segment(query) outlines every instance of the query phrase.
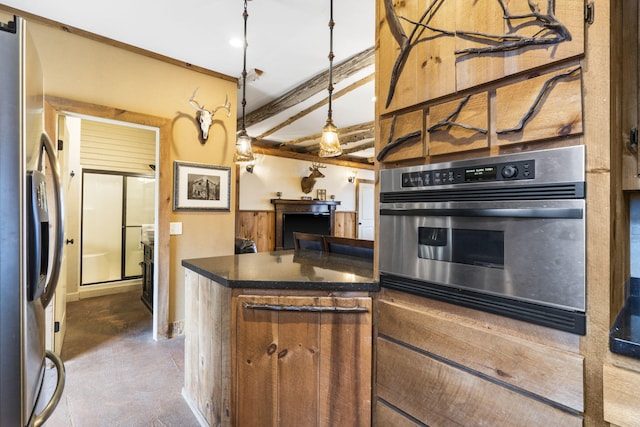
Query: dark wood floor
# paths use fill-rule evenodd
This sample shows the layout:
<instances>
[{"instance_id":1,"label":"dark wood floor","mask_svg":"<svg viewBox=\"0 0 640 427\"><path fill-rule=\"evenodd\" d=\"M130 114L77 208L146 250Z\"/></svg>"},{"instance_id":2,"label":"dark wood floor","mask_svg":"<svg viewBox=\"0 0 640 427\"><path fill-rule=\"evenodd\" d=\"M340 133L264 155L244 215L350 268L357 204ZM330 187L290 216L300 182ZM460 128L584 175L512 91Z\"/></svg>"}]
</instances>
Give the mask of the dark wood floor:
<instances>
[{"instance_id":1,"label":"dark wood floor","mask_svg":"<svg viewBox=\"0 0 640 427\"><path fill-rule=\"evenodd\" d=\"M198 426L197 422L181 394L184 381L184 337L157 342L152 339L152 316L140 300L140 291L87 299L69 303L67 307L67 333L61 355L66 367L66 387L61 401L50 419L44 424L48 427L69 426Z\"/></svg>"}]
</instances>

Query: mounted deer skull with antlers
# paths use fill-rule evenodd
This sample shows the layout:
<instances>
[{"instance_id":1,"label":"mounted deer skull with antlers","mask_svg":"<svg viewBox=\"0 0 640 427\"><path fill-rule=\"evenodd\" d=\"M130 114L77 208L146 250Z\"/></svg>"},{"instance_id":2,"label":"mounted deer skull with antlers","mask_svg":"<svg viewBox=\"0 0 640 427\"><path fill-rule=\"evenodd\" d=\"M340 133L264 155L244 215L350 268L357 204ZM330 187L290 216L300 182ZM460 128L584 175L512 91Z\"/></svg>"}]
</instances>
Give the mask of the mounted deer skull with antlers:
<instances>
[{"instance_id":1,"label":"mounted deer skull with antlers","mask_svg":"<svg viewBox=\"0 0 640 427\"><path fill-rule=\"evenodd\" d=\"M200 140L203 144L207 141L210 128L213 122L213 118L218 110L221 108L227 110L227 117L229 117L231 113L230 109L231 105L228 99L228 95L226 95L224 104L221 105L211 110L207 110L204 105L201 106L195 99L196 92L200 88L196 88L189 100L190 105L197 111L196 118L200 126L201 133L200 134Z\"/></svg>"}]
</instances>

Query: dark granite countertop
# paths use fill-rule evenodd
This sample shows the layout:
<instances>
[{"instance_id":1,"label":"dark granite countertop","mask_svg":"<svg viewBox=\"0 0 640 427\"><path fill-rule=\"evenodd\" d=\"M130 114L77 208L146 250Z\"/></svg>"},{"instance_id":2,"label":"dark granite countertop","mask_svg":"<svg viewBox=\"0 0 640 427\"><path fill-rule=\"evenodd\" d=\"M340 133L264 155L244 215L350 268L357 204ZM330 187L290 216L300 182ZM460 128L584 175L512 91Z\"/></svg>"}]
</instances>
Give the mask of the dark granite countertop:
<instances>
[{"instance_id":1,"label":"dark granite countertop","mask_svg":"<svg viewBox=\"0 0 640 427\"><path fill-rule=\"evenodd\" d=\"M640 359L640 279L636 278L631 278L629 284L629 295L622 310L618 315L610 332L609 344L611 352L635 358Z\"/></svg>"},{"instance_id":2,"label":"dark granite countertop","mask_svg":"<svg viewBox=\"0 0 640 427\"><path fill-rule=\"evenodd\" d=\"M373 262L365 259L317 251L299 250L285 250L281 251L254 253L183 260L182 266L229 288L253 288L276 289L362 291L379 291L379 283L373 278Z\"/></svg>"}]
</instances>

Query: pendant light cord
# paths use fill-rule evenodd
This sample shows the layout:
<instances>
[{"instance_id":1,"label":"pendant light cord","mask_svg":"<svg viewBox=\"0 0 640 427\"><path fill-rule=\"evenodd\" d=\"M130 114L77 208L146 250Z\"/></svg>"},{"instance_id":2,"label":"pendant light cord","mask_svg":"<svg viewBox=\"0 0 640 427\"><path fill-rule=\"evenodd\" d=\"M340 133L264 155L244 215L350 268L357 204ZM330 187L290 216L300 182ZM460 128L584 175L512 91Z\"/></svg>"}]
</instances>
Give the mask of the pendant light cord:
<instances>
[{"instance_id":1,"label":"pendant light cord","mask_svg":"<svg viewBox=\"0 0 640 427\"><path fill-rule=\"evenodd\" d=\"M247 74L246 65L247 60L246 57L248 43L247 42L247 20L248 16L247 7L247 0L244 0L244 10L243 14L244 22L244 33L243 56L243 60L242 83L242 127L241 131L246 133L245 113L246 99L246 78Z\"/></svg>"},{"instance_id":2,"label":"pendant light cord","mask_svg":"<svg viewBox=\"0 0 640 427\"><path fill-rule=\"evenodd\" d=\"M331 120L332 118L332 93L334 88L333 85L333 61L334 57L333 48L333 30L335 23L333 19L333 0L330 0L330 19L328 24L330 31L330 49L328 57L329 59L329 78L328 91L329 95L328 98L328 119Z\"/></svg>"}]
</instances>

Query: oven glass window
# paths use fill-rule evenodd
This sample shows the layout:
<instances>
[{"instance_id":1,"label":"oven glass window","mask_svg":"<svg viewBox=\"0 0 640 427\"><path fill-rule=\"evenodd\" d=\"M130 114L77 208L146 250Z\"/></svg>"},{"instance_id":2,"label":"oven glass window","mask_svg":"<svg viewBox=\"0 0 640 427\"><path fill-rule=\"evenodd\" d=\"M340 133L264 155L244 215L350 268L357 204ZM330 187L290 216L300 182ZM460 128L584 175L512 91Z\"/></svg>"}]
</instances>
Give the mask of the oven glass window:
<instances>
[{"instance_id":1,"label":"oven glass window","mask_svg":"<svg viewBox=\"0 0 640 427\"><path fill-rule=\"evenodd\" d=\"M441 228L429 227L419 227L418 238L418 256L422 258L500 269L504 268L504 231Z\"/></svg>"}]
</instances>

